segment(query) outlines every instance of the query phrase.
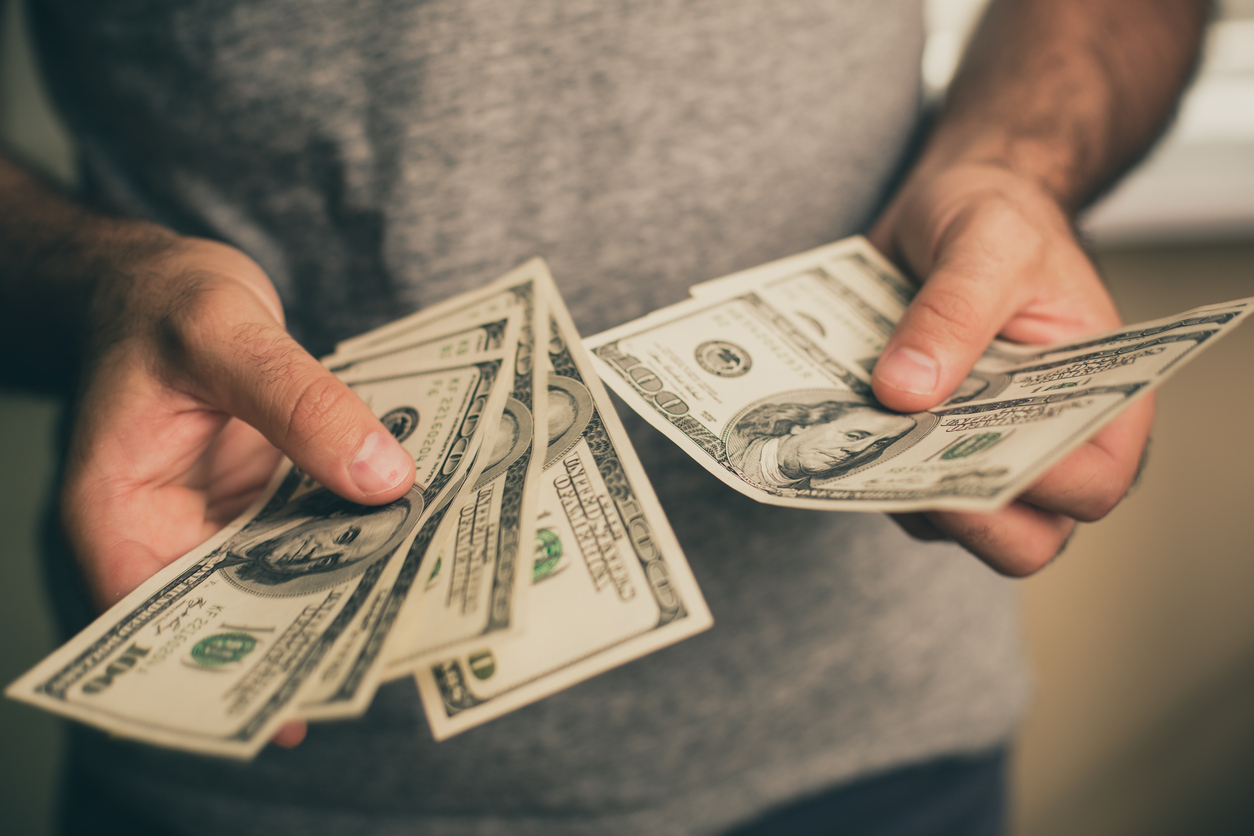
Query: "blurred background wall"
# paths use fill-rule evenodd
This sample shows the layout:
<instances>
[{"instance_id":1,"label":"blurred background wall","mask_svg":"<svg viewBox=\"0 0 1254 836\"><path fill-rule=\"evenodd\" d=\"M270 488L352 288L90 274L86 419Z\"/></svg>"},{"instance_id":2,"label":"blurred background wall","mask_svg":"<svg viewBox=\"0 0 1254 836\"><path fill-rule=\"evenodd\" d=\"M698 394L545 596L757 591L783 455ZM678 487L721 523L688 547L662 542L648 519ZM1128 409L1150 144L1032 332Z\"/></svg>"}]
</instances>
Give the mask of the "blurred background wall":
<instances>
[{"instance_id":1,"label":"blurred background wall","mask_svg":"<svg viewBox=\"0 0 1254 836\"><path fill-rule=\"evenodd\" d=\"M1162 388L1152 452L1141 486L1103 522L1083 527L1063 557L1023 585L1026 636L1037 674L1036 699L1016 751L1014 831L1019 836L1223 836L1254 833L1254 425L1254 327L1246 325ZM1082 227L1127 321L1149 320L1207 303L1254 295L1254 0L1223 1L1209 35L1205 61L1172 129L1145 163L1083 219ZM8 683L53 648L55 640L40 585L34 543L39 510L49 489L51 430L57 406L47 401L0 392L0 526L4 571L0 593L0 681ZM61 732L59 721L33 709L0 700L0 832L46 834ZM73 152L48 108L32 69L19 4L8 2L0 30L0 138L56 179L69 182ZM926 0L931 36L921 71L930 96L941 96L985 0Z\"/></svg>"}]
</instances>

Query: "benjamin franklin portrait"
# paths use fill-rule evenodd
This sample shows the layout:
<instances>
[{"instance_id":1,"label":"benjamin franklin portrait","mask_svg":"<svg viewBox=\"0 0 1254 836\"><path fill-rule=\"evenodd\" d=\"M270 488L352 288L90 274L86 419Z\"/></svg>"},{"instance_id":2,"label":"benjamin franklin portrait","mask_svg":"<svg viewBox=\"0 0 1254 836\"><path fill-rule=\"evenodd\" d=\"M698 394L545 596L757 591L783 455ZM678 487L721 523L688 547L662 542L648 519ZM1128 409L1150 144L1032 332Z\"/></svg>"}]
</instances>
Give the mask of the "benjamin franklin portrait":
<instances>
[{"instance_id":1,"label":"benjamin franklin portrait","mask_svg":"<svg viewBox=\"0 0 1254 836\"><path fill-rule=\"evenodd\" d=\"M393 553L418 521L424 503L416 488L394 502L380 506L361 506L341 498L320 486L267 513L261 514L221 547L230 554L223 566L226 576L235 584L268 594L297 594L332 585L364 572L369 566Z\"/></svg>"},{"instance_id":2,"label":"benjamin franklin portrait","mask_svg":"<svg viewBox=\"0 0 1254 836\"><path fill-rule=\"evenodd\" d=\"M875 461L895 442L907 435L917 424L915 417L891 412L864 402L835 397L813 402L806 400L769 402L751 409L734 422L727 441L728 460L733 470L750 482L768 488L807 489L815 481L839 478Z\"/></svg>"}]
</instances>

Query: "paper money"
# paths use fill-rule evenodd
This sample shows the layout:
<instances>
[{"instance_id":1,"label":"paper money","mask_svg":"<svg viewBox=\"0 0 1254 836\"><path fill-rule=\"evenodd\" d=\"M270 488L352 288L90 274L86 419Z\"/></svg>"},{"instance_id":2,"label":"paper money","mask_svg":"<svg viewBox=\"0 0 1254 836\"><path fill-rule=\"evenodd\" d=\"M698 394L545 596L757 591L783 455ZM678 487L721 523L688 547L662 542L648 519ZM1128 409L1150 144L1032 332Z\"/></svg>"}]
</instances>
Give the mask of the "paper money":
<instances>
[{"instance_id":1,"label":"paper money","mask_svg":"<svg viewBox=\"0 0 1254 836\"><path fill-rule=\"evenodd\" d=\"M553 333L548 352L551 367L548 435L527 624L522 634L495 637L417 670L415 677L431 729L439 741L708 628L713 622L680 548L606 394L596 377L564 305L549 283Z\"/></svg>"},{"instance_id":2,"label":"paper money","mask_svg":"<svg viewBox=\"0 0 1254 836\"><path fill-rule=\"evenodd\" d=\"M711 626L710 612L598 377L718 478L759 501L795 507L873 511L995 508L1009 501L1046 468L1242 321L1254 303L1244 299L1048 347L995 341L952 397L930 411L905 416L881 409L870 395L870 372L910 300L914 286L859 238L692 287L693 299L589 339L585 350L544 263L535 259L487 286L341 343L324 363L355 390L416 459L416 487L396 503L369 509L341 500L285 462L257 503L218 534L159 573L8 689L7 694L124 736L205 753L249 758L288 720L349 717L363 712L383 679L414 674L434 737L445 739Z\"/></svg>"},{"instance_id":3,"label":"paper money","mask_svg":"<svg viewBox=\"0 0 1254 836\"><path fill-rule=\"evenodd\" d=\"M350 717L366 709L382 676L427 669L433 659L446 671L462 665L484 688L473 711L463 705L435 731L442 738L709 626L709 615L676 542L578 341L543 262L536 259L481 290L458 297L340 345L324 363L358 393L416 459L417 484L404 499L376 509L346 503L286 463L249 512L146 583L16 683L7 693L122 736L204 753L249 758L288 720ZM544 614L524 624L526 592L541 591ZM484 667L483 647L499 652L504 665L495 677ZM579 636L581 641L553 643L554 635Z\"/></svg>"},{"instance_id":4,"label":"paper money","mask_svg":"<svg viewBox=\"0 0 1254 836\"><path fill-rule=\"evenodd\" d=\"M351 716L365 710L383 674L414 670L435 659L444 667L473 659L472 677L487 682L491 697L437 730L442 737L709 626L709 615L667 523L588 363L563 307L551 324L549 302L561 305L544 263L536 259L481 290L455 298L343 344L323 362L359 394L416 460L417 483L405 498L375 509L348 504L285 463L249 512L154 577L12 686L8 694L121 735L209 754L250 757L288 720ZM523 626L525 596L545 580L545 616ZM480 648L496 648L505 662L499 676L485 675ZM519 656L520 636L531 634L549 651ZM547 641L554 632L585 637L576 648ZM546 544L544 561L534 563L535 542ZM573 583L578 570L590 592Z\"/></svg>"},{"instance_id":5,"label":"paper money","mask_svg":"<svg viewBox=\"0 0 1254 836\"><path fill-rule=\"evenodd\" d=\"M404 498L384 506L366 508L340 499L289 465L281 467L267 490L245 514L202 545L165 568L11 686L5 693L119 735L204 753L243 757L252 756L292 714L290 705L304 684L372 596L443 496L462 481L484 433L475 431L506 358L499 357L450 370L392 375L358 381L352 385L415 458L418 482Z\"/></svg>"},{"instance_id":6,"label":"paper money","mask_svg":"<svg viewBox=\"0 0 1254 836\"><path fill-rule=\"evenodd\" d=\"M463 420L459 434L464 441L475 440L452 485L428 503L430 510L403 554L390 561L367 603L344 629L303 688L294 708L304 719L325 719L357 715L367 708L379 681L381 652L398 619L408 593L432 544L441 540L450 507L457 507L485 468L483 449L491 448L515 378L517 350L525 319L520 308L502 320L497 312L481 315L471 330L464 329L414 344L379 350L339 366L336 372L348 381L395 374L418 364L431 367L419 381L454 385L457 380L472 379L475 371L491 366L496 374L481 376L471 420ZM453 401L443 396L431 412L431 432L442 430Z\"/></svg>"},{"instance_id":7,"label":"paper money","mask_svg":"<svg viewBox=\"0 0 1254 836\"><path fill-rule=\"evenodd\" d=\"M1238 301L1055 346L1025 347L998 341L946 405L906 416L879 408L870 393L870 370L909 300L909 283L859 238L693 288L697 297L585 340L603 378L625 401L723 482L760 502L800 508L873 511L959 510L992 511L1009 502L1046 469L1247 316L1251 300Z\"/></svg>"},{"instance_id":8,"label":"paper money","mask_svg":"<svg viewBox=\"0 0 1254 836\"><path fill-rule=\"evenodd\" d=\"M548 311L536 287L536 276L548 276L543 262L535 259L479 291L459 298L455 304L420 313L392 328L388 337L358 343L357 352L368 350L375 357L382 350L411 356L418 347L406 344L434 324L513 311L520 319L511 389L470 490L447 510L449 521L447 536L417 541L430 554L392 593L390 607L402 609L390 634L386 657L418 664L423 656L452 649L461 642L517 628L529 583L518 562L531 549L541 460L531 454L537 424L545 419L545 387L537 386L534 368L536 333L543 333ZM342 358L351 355L352 348L336 351Z\"/></svg>"}]
</instances>

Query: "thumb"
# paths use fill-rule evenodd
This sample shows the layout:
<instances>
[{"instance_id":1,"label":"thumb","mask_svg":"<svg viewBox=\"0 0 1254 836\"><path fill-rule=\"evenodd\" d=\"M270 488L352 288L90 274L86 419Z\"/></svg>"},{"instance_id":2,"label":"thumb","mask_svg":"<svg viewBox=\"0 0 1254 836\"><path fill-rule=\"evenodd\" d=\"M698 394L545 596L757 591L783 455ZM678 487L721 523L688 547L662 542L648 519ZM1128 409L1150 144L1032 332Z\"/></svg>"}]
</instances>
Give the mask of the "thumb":
<instances>
[{"instance_id":1,"label":"thumb","mask_svg":"<svg viewBox=\"0 0 1254 836\"><path fill-rule=\"evenodd\" d=\"M253 324L232 327L225 339L209 341L206 385L211 403L252 425L306 473L332 491L351 501L374 506L399 498L413 483L415 472L414 460L347 385L322 366L275 322L254 320Z\"/></svg>"},{"instance_id":2,"label":"thumb","mask_svg":"<svg viewBox=\"0 0 1254 836\"><path fill-rule=\"evenodd\" d=\"M874 395L888 408L905 412L917 412L936 406L956 389L1015 311L1022 284L1013 281L1025 266L999 257L977 241L956 241L939 253L929 275L894 330L872 373Z\"/></svg>"}]
</instances>

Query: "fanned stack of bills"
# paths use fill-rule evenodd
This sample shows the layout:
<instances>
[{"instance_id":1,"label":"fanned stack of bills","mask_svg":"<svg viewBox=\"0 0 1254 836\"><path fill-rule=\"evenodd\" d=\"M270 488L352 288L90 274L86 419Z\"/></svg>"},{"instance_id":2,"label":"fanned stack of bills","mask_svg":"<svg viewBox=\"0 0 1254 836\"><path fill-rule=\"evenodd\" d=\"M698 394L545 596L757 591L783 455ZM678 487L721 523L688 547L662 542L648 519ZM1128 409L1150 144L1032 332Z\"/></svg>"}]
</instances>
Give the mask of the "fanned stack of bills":
<instances>
[{"instance_id":1,"label":"fanned stack of bills","mask_svg":"<svg viewBox=\"0 0 1254 836\"><path fill-rule=\"evenodd\" d=\"M536 259L487 286L346 342L323 362L357 392L416 460L417 483L403 499L370 509L340 499L285 461L262 496L240 518L148 581L9 688L7 694L119 735L202 753L249 758L288 720L353 717L366 710L380 681L414 675L435 738L444 739L709 627L712 619L672 531L542 261Z\"/></svg>"},{"instance_id":2,"label":"fanned stack of bills","mask_svg":"<svg viewBox=\"0 0 1254 836\"><path fill-rule=\"evenodd\" d=\"M341 344L324 363L352 387L414 457L418 480L406 497L371 509L341 500L286 462L253 507L218 534L159 573L10 687L7 694L122 736L209 754L251 758L287 720L352 717L364 712L381 681L413 675L435 738L449 737L711 626L711 617L678 544L596 373L652 423L722 481L761 502L796 507L854 511L991 510L1004 505L1047 468L1243 319L1254 299L1218 305L1064 344L1026 347L996 341L950 401L928 412L904 416L881 409L871 396L870 373L915 287L858 237L691 288L693 298L587 340L588 356L543 262L535 259L490 285Z\"/></svg>"},{"instance_id":3,"label":"fanned stack of bills","mask_svg":"<svg viewBox=\"0 0 1254 836\"><path fill-rule=\"evenodd\" d=\"M899 414L882 409L871 396L870 373L916 288L862 238L854 238L690 288L692 298L586 340L602 378L634 409L724 483L760 502L791 507L849 511L995 510L1007 504L1052 465L1248 316L1254 298L1216 305L1066 343L1031 347L996 340L952 398L925 413Z\"/></svg>"}]
</instances>

